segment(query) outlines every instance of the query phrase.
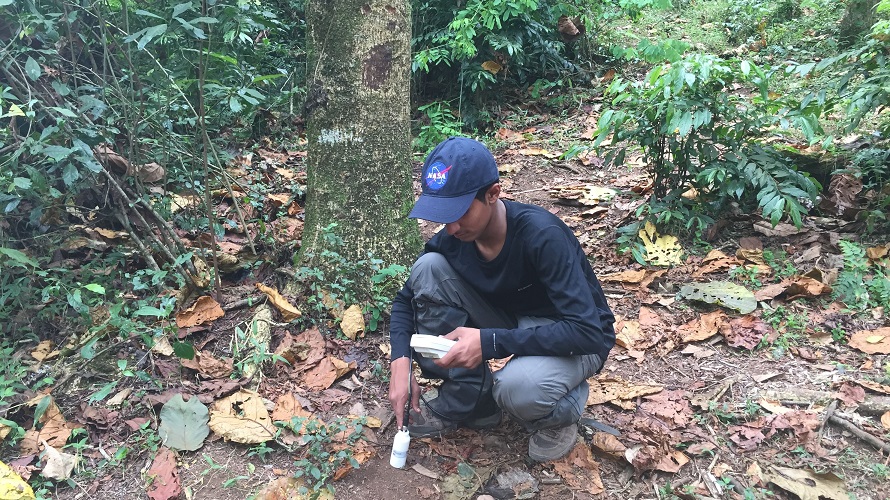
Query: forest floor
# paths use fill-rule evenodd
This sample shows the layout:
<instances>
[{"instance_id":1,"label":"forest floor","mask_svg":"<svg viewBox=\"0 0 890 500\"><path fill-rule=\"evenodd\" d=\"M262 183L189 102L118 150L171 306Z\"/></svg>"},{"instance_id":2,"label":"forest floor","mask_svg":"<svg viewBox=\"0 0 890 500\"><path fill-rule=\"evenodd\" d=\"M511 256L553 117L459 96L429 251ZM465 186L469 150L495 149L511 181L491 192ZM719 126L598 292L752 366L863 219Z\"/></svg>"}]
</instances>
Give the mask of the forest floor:
<instances>
[{"instance_id":1,"label":"forest floor","mask_svg":"<svg viewBox=\"0 0 890 500\"><path fill-rule=\"evenodd\" d=\"M571 226L591 258L617 319L618 342L600 375L592 378L586 416L613 428L617 435L582 426L577 447L566 459L540 464L526 460L528 435L510 420L491 432L463 430L441 439L413 439L405 469L390 468L388 460L395 427L387 399L388 340L386 326L353 340L285 319L274 308L270 350L292 361L292 366L266 358L263 371L249 378L232 376L243 373L244 332L266 296L250 302L258 282L282 289L275 264L231 276L215 302L224 315L189 319L180 311L178 337L195 344L199 357L186 363L156 348L149 353L138 337L114 344L88 362L54 359L33 346L18 353L38 375L59 370L51 400L30 393L13 418L30 433L14 448L4 447L2 459L49 498L258 499L299 498L299 485L312 485L312 467L322 474L338 473L333 499L472 499L487 494L495 498L781 498L890 499L890 356L890 310L851 312L831 299L830 282L844 264L838 241L858 241L858 227L832 216L807 217L802 228L782 224L774 228L755 214L736 214L721 220L697 242L654 239L664 252L682 244L684 260L669 266L643 266L617 251L616 229L629 223L652 186L638 160L629 159L628 166L607 167L593 154L562 161L561 152L590 136L599 108L595 102L580 105L572 115L553 117L531 108L537 122L504 122L495 148L505 198L545 206ZM159 437L159 424L170 415L162 410L177 393L210 406L212 434L199 437L194 451L169 451ZM756 309L740 311L677 296L685 285L730 281L756 293ZM284 193L295 179L281 169L301 171L304 152L265 149L239 167L265 179L277 179ZM42 442L80 460L58 483L39 478L55 457L37 455ZM295 416L322 426L299 433L283 427L273 441L272 421L288 421ZM286 237L298 237L300 209L279 210ZM874 264L887 262L888 242L861 242ZM360 467L340 467L324 452L350 449ZM236 258L247 253L242 235L230 234L223 243ZM358 441L347 439L358 418L364 418ZM113 390L97 396L97 388L119 377ZM438 228L421 224L427 238ZM123 359L131 369L116 376ZM285 297L304 306L306 297ZM64 346L63 336L46 340ZM615 190L609 200L599 188ZM300 470L308 482L291 478ZM223 412L229 421L213 425Z\"/></svg>"}]
</instances>

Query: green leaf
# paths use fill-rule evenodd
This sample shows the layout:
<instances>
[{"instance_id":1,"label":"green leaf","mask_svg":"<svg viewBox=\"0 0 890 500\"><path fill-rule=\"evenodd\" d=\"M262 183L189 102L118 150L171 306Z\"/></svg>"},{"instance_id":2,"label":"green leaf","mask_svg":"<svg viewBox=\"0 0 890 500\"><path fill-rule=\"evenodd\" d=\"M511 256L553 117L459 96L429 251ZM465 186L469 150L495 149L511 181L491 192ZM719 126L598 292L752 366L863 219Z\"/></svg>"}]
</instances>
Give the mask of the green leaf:
<instances>
[{"instance_id":1,"label":"green leaf","mask_svg":"<svg viewBox=\"0 0 890 500\"><path fill-rule=\"evenodd\" d=\"M98 339L94 338L86 344L80 349L80 355L83 359L88 360L93 359L96 355L96 347Z\"/></svg>"},{"instance_id":2,"label":"green leaf","mask_svg":"<svg viewBox=\"0 0 890 500\"><path fill-rule=\"evenodd\" d=\"M230 108L233 113L238 113L243 110L243 105L241 104L239 99L235 96L231 96L229 99L229 104Z\"/></svg>"},{"instance_id":3,"label":"green leaf","mask_svg":"<svg viewBox=\"0 0 890 500\"><path fill-rule=\"evenodd\" d=\"M751 68L750 62L746 60L742 60L744 61L741 61L741 70L744 75L747 76L749 75Z\"/></svg>"},{"instance_id":4,"label":"green leaf","mask_svg":"<svg viewBox=\"0 0 890 500\"><path fill-rule=\"evenodd\" d=\"M40 266L39 263L22 252L18 250L4 247L0 247L0 254L7 256L10 259L21 264L26 264L36 268Z\"/></svg>"},{"instance_id":5,"label":"green leaf","mask_svg":"<svg viewBox=\"0 0 890 500\"><path fill-rule=\"evenodd\" d=\"M66 158L77 150L74 149L56 145L51 145L43 148L42 153L56 161L60 161Z\"/></svg>"},{"instance_id":6,"label":"green leaf","mask_svg":"<svg viewBox=\"0 0 890 500\"><path fill-rule=\"evenodd\" d=\"M95 293L102 294L104 295L106 291L105 288L98 284L94 283L92 283L85 285L84 288Z\"/></svg>"},{"instance_id":7,"label":"green leaf","mask_svg":"<svg viewBox=\"0 0 890 500\"><path fill-rule=\"evenodd\" d=\"M0 6L5 6L12 5L12 3L16 0L0 0Z\"/></svg>"},{"instance_id":8,"label":"green leaf","mask_svg":"<svg viewBox=\"0 0 890 500\"><path fill-rule=\"evenodd\" d=\"M184 401L181 394L175 394L162 408L160 412L161 421L158 427L158 433L164 445L172 449L193 451L199 449L210 432L208 424L209 414L207 407L200 402L196 396L191 396L188 402Z\"/></svg>"},{"instance_id":9,"label":"green leaf","mask_svg":"<svg viewBox=\"0 0 890 500\"><path fill-rule=\"evenodd\" d=\"M25 64L25 73L30 79L35 81L39 79L42 74L42 70L39 64L36 60L29 56Z\"/></svg>"},{"instance_id":10,"label":"green leaf","mask_svg":"<svg viewBox=\"0 0 890 500\"><path fill-rule=\"evenodd\" d=\"M106 384L99 390L90 395L87 402L93 403L98 402L103 400L114 390L118 383L119 382L115 380Z\"/></svg>"},{"instance_id":11,"label":"green leaf","mask_svg":"<svg viewBox=\"0 0 890 500\"><path fill-rule=\"evenodd\" d=\"M46 395L39 400L35 408L34 415L34 422L38 422L44 414L52 401L52 396Z\"/></svg>"},{"instance_id":12,"label":"green leaf","mask_svg":"<svg viewBox=\"0 0 890 500\"><path fill-rule=\"evenodd\" d=\"M74 164L67 162L63 168L62 175L62 179L66 186L71 186L75 182L81 177L79 172Z\"/></svg>"},{"instance_id":13,"label":"green leaf","mask_svg":"<svg viewBox=\"0 0 890 500\"><path fill-rule=\"evenodd\" d=\"M67 108L57 107L51 107L51 109L55 110L55 111L64 116L71 118L77 118L78 115L74 113L74 112Z\"/></svg>"},{"instance_id":14,"label":"green leaf","mask_svg":"<svg viewBox=\"0 0 890 500\"><path fill-rule=\"evenodd\" d=\"M189 10L192 10L193 6L191 2L182 3L177 5L173 7L172 17L176 17Z\"/></svg>"},{"instance_id":15,"label":"green leaf","mask_svg":"<svg viewBox=\"0 0 890 500\"><path fill-rule=\"evenodd\" d=\"M29 189L32 187L32 183L31 179L22 177L14 177L13 182L14 186L20 189Z\"/></svg>"},{"instance_id":16,"label":"green leaf","mask_svg":"<svg viewBox=\"0 0 890 500\"><path fill-rule=\"evenodd\" d=\"M173 342L172 345L175 355L180 358L189 360L194 359L195 355L195 349L193 345L189 343L183 342Z\"/></svg>"}]
</instances>

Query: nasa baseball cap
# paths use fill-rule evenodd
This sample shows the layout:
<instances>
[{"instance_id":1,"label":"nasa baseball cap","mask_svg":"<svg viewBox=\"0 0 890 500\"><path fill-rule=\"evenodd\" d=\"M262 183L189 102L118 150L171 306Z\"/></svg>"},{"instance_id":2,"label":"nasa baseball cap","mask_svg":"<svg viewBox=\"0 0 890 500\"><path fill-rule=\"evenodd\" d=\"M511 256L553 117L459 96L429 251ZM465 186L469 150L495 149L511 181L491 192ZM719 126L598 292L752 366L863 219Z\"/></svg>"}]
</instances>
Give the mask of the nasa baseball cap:
<instances>
[{"instance_id":1,"label":"nasa baseball cap","mask_svg":"<svg viewBox=\"0 0 890 500\"><path fill-rule=\"evenodd\" d=\"M450 137L435 147L425 160L421 175L422 193L409 215L410 218L418 218L434 222L447 224L460 219L468 210L476 194L481 188L489 186L500 180L494 157L485 145L475 140L463 137Z\"/></svg>"}]
</instances>

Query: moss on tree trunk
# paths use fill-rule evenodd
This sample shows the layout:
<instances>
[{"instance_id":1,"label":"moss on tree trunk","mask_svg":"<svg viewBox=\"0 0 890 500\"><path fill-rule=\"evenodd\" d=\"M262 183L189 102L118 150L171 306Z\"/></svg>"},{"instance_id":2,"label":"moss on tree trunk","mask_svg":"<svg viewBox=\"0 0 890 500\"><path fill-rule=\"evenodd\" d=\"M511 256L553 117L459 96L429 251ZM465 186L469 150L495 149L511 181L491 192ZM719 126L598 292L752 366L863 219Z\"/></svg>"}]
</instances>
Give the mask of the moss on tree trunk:
<instances>
[{"instance_id":1,"label":"moss on tree trunk","mask_svg":"<svg viewBox=\"0 0 890 500\"><path fill-rule=\"evenodd\" d=\"M366 259L369 252L386 264L409 264L420 249L421 240L416 222L406 218L413 204L410 132L409 72L410 68L410 5L408 1L311 0L307 6L308 85L306 102L308 151L308 187L306 205L306 222L301 253L304 262L311 266L326 266L320 255L324 249L333 250L350 260ZM343 240L342 247L333 248L322 233L332 222L337 224L333 232Z\"/></svg>"}]
</instances>

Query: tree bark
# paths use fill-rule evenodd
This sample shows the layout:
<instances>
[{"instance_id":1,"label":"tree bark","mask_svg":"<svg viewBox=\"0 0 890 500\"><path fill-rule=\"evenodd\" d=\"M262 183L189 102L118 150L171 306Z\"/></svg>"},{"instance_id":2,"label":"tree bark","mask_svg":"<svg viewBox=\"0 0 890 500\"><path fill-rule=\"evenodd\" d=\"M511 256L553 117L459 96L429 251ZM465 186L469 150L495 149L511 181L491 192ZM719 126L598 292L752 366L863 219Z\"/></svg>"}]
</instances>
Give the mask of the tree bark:
<instances>
[{"instance_id":1,"label":"tree bark","mask_svg":"<svg viewBox=\"0 0 890 500\"><path fill-rule=\"evenodd\" d=\"M422 243L416 222L406 217L413 204L410 127L410 1L404 0L310 0L306 8L308 61L307 76L307 94L304 111L307 119L308 154L307 159L308 181L305 225L301 253L304 264L315 267L331 265L320 257L323 250L331 250L353 262L368 257L369 252L385 264L408 264L416 257ZM338 225L329 231L343 239L342 246L323 235L332 222Z\"/></svg>"}]
</instances>

